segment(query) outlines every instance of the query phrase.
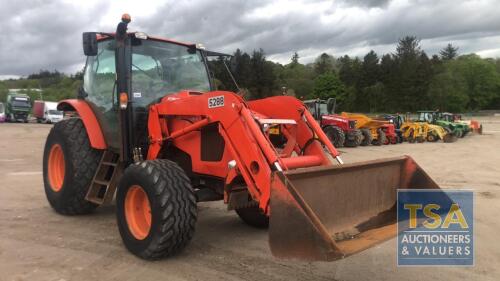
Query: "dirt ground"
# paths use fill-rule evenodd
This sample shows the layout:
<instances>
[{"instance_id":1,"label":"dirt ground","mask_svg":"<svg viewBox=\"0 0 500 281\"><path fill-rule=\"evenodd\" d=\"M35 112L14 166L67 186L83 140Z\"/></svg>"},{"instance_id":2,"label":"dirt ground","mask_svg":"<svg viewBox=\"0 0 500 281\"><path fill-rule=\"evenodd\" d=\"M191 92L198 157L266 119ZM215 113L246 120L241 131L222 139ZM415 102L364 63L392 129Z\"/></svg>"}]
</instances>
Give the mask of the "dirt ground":
<instances>
[{"instance_id":1,"label":"dirt ground","mask_svg":"<svg viewBox=\"0 0 500 281\"><path fill-rule=\"evenodd\" d=\"M277 280L500 280L500 219L497 212L500 205L500 117L480 118L484 125L485 135L468 136L452 144L434 143L389 145L381 147L341 148L345 162L352 162L406 154L411 155L443 188L466 189L475 189L475 267L396 267L396 240L393 239L360 254L335 262L318 262L314 263L280 260L273 258L268 247L266 231L254 229L242 223L234 212L227 212L222 202L202 203L199 207L199 216L195 237L186 250L176 257L156 262L143 261L128 253L122 245L115 220L114 206L100 208L94 215L75 217L66 217L58 215L48 206L43 189L42 176L42 155L44 142L51 126L39 124L0 124L0 280Z\"/></svg>"}]
</instances>

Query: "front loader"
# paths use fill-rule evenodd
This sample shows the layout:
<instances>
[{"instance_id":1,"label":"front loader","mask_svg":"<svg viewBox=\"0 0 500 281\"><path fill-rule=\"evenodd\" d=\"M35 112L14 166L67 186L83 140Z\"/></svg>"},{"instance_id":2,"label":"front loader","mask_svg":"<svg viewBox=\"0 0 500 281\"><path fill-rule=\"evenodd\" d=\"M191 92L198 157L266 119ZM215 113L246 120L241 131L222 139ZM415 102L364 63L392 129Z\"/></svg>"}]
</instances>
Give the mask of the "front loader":
<instances>
[{"instance_id":1,"label":"front loader","mask_svg":"<svg viewBox=\"0 0 500 281\"><path fill-rule=\"evenodd\" d=\"M234 92L214 91L213 80L207 66L207 56L214 54L195 45L149 36L144 33L126 33L130 16L124 15L116 33L88 32L83 35L84 52L87 57L83 85L77 99L61 101L58 106L60 110L77 112L79 117L64 120L54 125L46 140L43 162L45 192L51 206L59 213L67 215L89 214L100 205L111 203L116 193L117 224L125 247L134 254L145 259L157 259L176 254L187 246L194 234L197 217L197 202L222 200L247 223L256 227L269 228L269 245L275 257L330 261L339 259L367 249L397 235L396 222L396 189L439 189L438 185L408 156L343 165L337 151L302 102L292 97L280 96L248 102ZM269 128L278 127L286 141L279 149L269 140Z\"/></svg>"}]
</instances>

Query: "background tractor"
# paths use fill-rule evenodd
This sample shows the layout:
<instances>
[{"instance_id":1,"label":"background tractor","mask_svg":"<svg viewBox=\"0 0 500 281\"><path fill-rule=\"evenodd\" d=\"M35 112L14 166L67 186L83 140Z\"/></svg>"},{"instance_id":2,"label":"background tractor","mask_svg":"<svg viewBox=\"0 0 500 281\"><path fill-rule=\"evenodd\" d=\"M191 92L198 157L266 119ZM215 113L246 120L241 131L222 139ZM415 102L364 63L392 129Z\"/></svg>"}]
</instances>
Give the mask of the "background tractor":
<instances>
[{"instance_id":1,"label":"background tractor","mask_svg":"<svg viewBox=\"0 0 500 281\"><path fill-rule=\"evenodd\" d=\"M329 99L328 101L317 99L303 101L304 103L315 119L319 122L321 127L335 147L340 147L344 146L349 147L356 147L360 145L363 139L361 131L356 128L356 120L343 117L334 113L335 107L335 99Z\"/></svg>"},{"instance_id":2,"label":"background tractor","mask_svg":"<svg viewBox=\"0 0 500 281\"><path fill-rule=\"evenodd\" d=\"M130 16L124 14L115 33L87 32L83 34L83 50L87 57L83 84L77 99L61 100L57 109L77 112L79 117L62 120L53 126L46 140L43 159L43 178L47 199L56 212L66 215L89 214L101 205L110 203L116 194L117 225L124 245L132 253L144 259L157 259L176 254L187 246L194 234L197 218L197 202L221 200L245 222L255 227L268 228L270 249L275 257L311 260L336 260L362 251L397 235L396 202L397 189L439 189L438 185L408 156L343 165L338 152L302 102L290 96L279 96L248 102L235 92L215 91L206 58L213 53L189 44L147 35L141 32L127 33ZM269 130L277 126L287 141L281 149L276 148L269 138Z\"/></svg>"},{"instance_id":3,"label":"background tractor","mask_svg":"<svg viewBox=\"0 0 500 281\"><path fill-rule=\"evenodd\" d=\"M456 124L461 127L462 131L463 132L461 137L463 137L472 131L471 127L469 122L467 122L461 121L461 115L447 112L443 112L443 113L437 113L438 119L442 120ZM482 132L482 127L481 130Z\"/></svg>"},{"instance_id":4,"label":"background tractor","mask_svg":"<svg viewBox=\"0 0 500 281\"><path fill-rule=\"evenodd\" d=\"M394 125L394 127L397 139L397 143L402 143L404 139L403 138L403 134L401 130L401 125L405 122L406 118L406 117L400 114L386 114L382 115L378 118L373 118L375 119L388 121Z\"/></svg>"},{"instance_id":5,"label":"background tractor","mask_svg":"<svg viewBox=\"0 0 500 281\"><path fill-rule=\"evenodd\" d=\"M475 120L463 120L461 114L452 114L453 121L459 123L465 124L465 125L469 126L470 130L474 133L478 134L482 134L483 130L483 126L482 125L479 121Z\"/></svg>"},{"instance_id":6,"label":"background tractor","mask_svg":"<svg viewBox=\"0 0 500 281\"><path fill-rule=\"evenodd\" d=\"M458 138L464 137L470 130L466 124L462 124L446 120L450 119L447 115L446 119L440 112L436 111L418 111L418 116L419 114L418 121L421 122L425 122L437 125L442 127L454 134Z\"/></svg>"},{"instance_id":7,"label":"background tractor","mask_svg":"<svg viewBox=\"0 0 500 281\"><path fill-rule=\"evenodd\" d=\"M398 142L395 127L391 122L387 121L374 119L367 116L363 114L342 112L341 115L343 117L356 120L356 127L362 131L363 137L362 145L366 145L371 144L375 145L390 144L397 144Z\"/></svg>"}]
</instances>

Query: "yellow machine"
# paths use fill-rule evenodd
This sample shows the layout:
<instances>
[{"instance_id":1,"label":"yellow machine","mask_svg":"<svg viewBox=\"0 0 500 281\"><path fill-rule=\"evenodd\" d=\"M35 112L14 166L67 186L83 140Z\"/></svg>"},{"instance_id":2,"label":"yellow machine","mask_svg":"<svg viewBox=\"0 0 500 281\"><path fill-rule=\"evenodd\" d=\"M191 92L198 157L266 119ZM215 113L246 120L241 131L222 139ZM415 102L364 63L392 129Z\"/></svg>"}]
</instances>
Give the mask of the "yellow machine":
<instances>
[{"instance_id":1,"label":"yellow machine","mask_svg":"<svg viewBox=\"0 0 500 281\"><path fill-rule=\"evenodd\" d=\"M401 128L402 134L404 139L411 143L418 142L420 143L426 141L431 142L435 142L439 140L442 140L447 143L456 141L456 137L452 134L451 134L444 128L440 126L431 124L424 122L415 122L407 121L402 124Z\"/></svg>"},{"instance_id":2,"label":"yellow machine","mask_svg":"<svg viewBox=\"0 0 500 281\"><path fill-rule=\"evenodd\" d=\"M366 145L371 144L375 145L390 144L388 143L397 144L397 138L394 125L389 121L373 119L363 114L342 112L341 115L343 117L356 120L356 128L361 129L364 138L361 145Z\"/></svg>"}]
</instances>

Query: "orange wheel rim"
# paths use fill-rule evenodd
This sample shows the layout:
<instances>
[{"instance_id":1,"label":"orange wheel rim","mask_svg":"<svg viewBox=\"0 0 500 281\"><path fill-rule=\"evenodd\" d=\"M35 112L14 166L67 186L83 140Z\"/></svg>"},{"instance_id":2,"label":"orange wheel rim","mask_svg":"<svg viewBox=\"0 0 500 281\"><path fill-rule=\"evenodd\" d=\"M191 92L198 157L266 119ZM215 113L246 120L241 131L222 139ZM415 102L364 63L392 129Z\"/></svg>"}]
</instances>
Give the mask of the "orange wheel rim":
<instances>
[{"instance_id":1,"label":"orange wheel rim","mask_svg":"<svg viewBox=\"0 0 500 281\"><path fill-rule=\"evenodd\" d=\"M125 215L127 223L129 229L132 234L136 239L141 240L145 239L148 235L151 227L151 219L152 221L151 210L149 200L146 193L142 187L138 185L133 185L128 189L125 199Z\"/></svg>"},{"instance_id":2,"label":"orange wheel rim","mask_svg":"<svg viewBox=\"0 0 500 281\"><path fill-rule=\"evenodd\" d=\"M49 153L48 162L48 178L50 186L53 191L58 192L62 189L65 173L65 164L63 151L60 144L54 144L51 149Z\"/></svg>"}]
</instances>

